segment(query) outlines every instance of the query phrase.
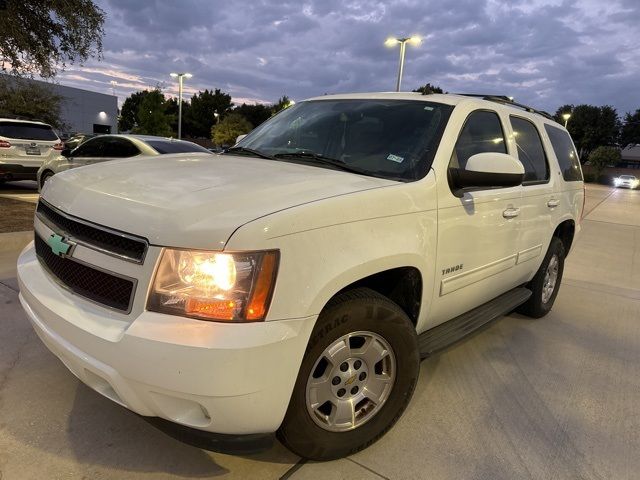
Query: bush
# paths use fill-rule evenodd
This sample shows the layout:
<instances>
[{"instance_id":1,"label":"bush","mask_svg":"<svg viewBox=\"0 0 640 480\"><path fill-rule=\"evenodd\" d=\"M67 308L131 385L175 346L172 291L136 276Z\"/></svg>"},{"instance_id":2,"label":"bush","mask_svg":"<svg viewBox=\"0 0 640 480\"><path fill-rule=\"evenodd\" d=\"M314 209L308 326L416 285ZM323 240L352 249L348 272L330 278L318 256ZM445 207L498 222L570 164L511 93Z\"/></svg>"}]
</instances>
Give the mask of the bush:
<instances>
[{"instance_id":1,"label":"bush","mask_svg":"<svg viewBox=\"0 0 640 480\"><path fill-rule=\"evenodd\" d=\"M596 177L595 174L591 173L585 173L584 176L584 182L587 183L592 183L596 181Z\"/></svg>"},{"instance_id":2,"label":"bush","mask_svg":"<svg viewBox=\"0 0 640 480\"><path fill-rule=\"evenodd\" d=\"M618 148L606 146L600 146L590 153L589 157L589 161L594 171L596 177L599 177L604 169L609 166L614 166L621 160L621 154Z\"/></svg>"}]
</instances>

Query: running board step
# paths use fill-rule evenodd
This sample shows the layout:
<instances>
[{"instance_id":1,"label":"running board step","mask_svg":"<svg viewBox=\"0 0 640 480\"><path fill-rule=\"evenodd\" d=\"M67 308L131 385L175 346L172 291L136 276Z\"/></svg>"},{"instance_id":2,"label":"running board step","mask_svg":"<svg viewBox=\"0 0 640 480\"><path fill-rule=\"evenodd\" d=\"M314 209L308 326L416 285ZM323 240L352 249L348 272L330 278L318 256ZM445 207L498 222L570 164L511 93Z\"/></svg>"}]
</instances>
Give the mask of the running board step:
<instances>
[{"instance_id":1,"label":"running board step","mask_svg":"<svg viewBox=\"0 0 640 480\"><path fill-rule=\"evenodd\" d=\"M425 358L447 347L472 332L491 321L510 312L528 300L532 294L531 290L523 287L519 287L507 292L484 304L472 310L435 327L424 332L418 336L419 349L421 357Z\"/></svg>"}]
</instances>

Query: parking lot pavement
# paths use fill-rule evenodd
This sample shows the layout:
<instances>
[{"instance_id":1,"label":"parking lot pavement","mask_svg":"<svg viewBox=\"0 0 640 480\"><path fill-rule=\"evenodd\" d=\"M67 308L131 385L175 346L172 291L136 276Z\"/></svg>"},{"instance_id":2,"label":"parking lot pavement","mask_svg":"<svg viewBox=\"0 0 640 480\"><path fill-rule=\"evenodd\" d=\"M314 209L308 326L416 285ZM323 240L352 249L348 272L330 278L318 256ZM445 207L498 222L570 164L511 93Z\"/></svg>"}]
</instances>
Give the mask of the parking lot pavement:
<instances>
[{"instance_id":1,"label":"parking lot pavement","mask_svg":"<svg viewBox=\"0 0 640 480\"><path fill-rule=\"evenodd\" d=\"M37 189L37 183L34 181L25 181L11 182L0 184L0 198L6 198L31 203L37 203L39 197Z\"/></svg>"},{"instance_id":2,"label":"parking lot pavement","mask_svg":"<svg viewBox=\"0 0 640 480\"><path fill-rule=\"evenodd\" d=\"M176 441L150 426L147 422L80 384L36 338L18 304L14 262L21 245L29 241L30 231L0 238L0 320L0 479L44 478L227 478L358 479L578 479L633 479L640 470L640 413L640 225L640 192L589 186L583 230L567 260L562 287L551 314L536 321L512 313L437 356L422 362L420 379L413 400L398 424L376 444L348 459L324 463L302 463L278 444L259 455L233 456L201 450Z\"/></svg>"}]
</instances>

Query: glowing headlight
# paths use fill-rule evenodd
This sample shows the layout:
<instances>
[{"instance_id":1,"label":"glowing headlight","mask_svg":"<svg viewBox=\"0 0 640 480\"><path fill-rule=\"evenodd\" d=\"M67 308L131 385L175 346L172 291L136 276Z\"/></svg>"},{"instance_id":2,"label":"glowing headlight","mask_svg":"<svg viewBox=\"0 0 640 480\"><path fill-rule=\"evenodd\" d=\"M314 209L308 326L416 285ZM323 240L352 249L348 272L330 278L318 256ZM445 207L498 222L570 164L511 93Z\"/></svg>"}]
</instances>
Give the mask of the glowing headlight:
<instances>
[{"instance_id":1,"label":"glowing headlight","mask_svg":"<svg viewBox=\"0 0 640 480\"><path fill-rule=\"evenodd\" d=\"M617 185L618 185L622 182L621 181L619 178L615 178L614 180L614 184Z\"/></svg>"},{"instance_id":2,"label":"glowing headlight","mask_svg":"<svg viewBox=\"0 0 640 480\"><path fill-rule=\"evenodd\" d=\"M208 320L232 322L261 321L265 318L273 289L278 261L278 252L274 251L243 253L227 253L170 249L165 249L162 254L147 302L147 309L156 312L193 317Z\"/></svg>"}]
</instances>

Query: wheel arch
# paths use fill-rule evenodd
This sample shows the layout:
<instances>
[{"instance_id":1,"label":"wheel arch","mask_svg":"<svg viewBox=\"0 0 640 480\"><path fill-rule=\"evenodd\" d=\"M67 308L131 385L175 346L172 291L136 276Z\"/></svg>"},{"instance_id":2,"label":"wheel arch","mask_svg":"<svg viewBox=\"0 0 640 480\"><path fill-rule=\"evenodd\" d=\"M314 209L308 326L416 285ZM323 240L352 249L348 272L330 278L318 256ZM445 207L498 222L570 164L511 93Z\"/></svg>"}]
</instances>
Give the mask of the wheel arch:
<instances>
[{"instance_id":1,"label":"wheel arch","mask_svg":"<svg viewBox=\"0 0 640 480\"><path fill-rule=\"evenodd\" d=\"M557 238L562 241L565 251L565 255L568 255L572 245L575 234L575 221L571 218L560 223L556 228L552 236Z\"/></svg>"},{"instance_id":2,"label":"wheel arch","mask_svg":"<svg viewBox=\"0 0 640 480\"><path fill-rule=\"evenodd\" d=\"M323 310L334 298L347 291L363 287L368 288L382 295L397 304L407 315L415 327L418 321L422 307L424 285L423 276L419 268L412 265L404 265L371 272L344 285L333 292L322 305Z\"/></svg>"}]
</instances>

